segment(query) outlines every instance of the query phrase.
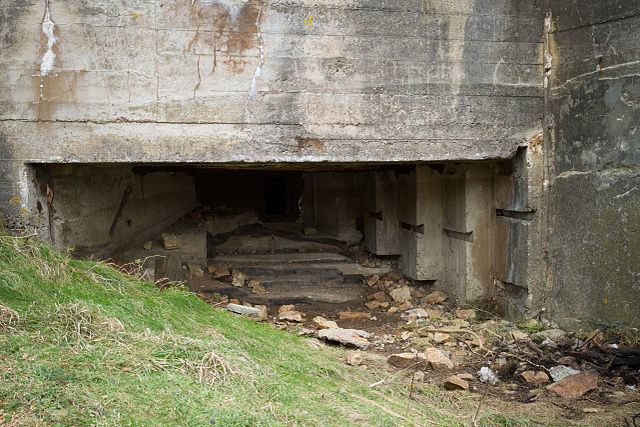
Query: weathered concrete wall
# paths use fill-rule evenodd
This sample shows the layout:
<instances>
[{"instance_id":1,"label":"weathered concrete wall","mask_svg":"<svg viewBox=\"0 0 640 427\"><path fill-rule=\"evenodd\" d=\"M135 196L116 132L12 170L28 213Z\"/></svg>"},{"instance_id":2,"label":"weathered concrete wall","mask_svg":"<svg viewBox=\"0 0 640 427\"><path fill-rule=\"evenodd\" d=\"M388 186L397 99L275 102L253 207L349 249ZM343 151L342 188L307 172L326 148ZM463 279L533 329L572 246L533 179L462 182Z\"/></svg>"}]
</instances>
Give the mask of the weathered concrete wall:
<instances>
[{"instance_id":1,"label":"weathered concrete wall","mask_svg":"<svg viewBox=\"0 0 640 427\"><path fill-rule=\"evenodd\" d=\"M220 162L397 161L504 158L512 156L518 144L540 127L542 116L542 0L466 0L454 1L328 0L273 1L219 0L125 1L0 0L0 139L3 179L0 198L4 200L24 193L23 162Z\"/></svg>"},{"instance_id":2,"label":"weathered concrete wall","mask_svg":"<svg viewBox=\"0 0 640 427\"><path fill-rule=\"evenodd\" d=\"M553 0L551 4L554 27L551 35L553 62L549 102L550 144L547 159L551 175L550 258L552 270L548 302L553 317L566 326L580 326L584 323L611 325L640 326L640 164L640 31L640 3L632 0L601 1L589 0Z\"/></svg>"}]
</instances>

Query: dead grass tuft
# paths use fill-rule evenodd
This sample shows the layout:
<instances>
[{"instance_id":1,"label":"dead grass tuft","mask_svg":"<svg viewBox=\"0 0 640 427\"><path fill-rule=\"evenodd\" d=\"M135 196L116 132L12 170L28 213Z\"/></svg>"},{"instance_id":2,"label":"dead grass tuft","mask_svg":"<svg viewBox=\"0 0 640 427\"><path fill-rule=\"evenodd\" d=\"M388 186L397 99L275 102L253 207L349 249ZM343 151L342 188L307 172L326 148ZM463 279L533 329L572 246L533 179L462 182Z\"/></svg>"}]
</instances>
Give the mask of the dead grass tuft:
<instances>
[{"instance_id":1,"label":"dead grass tuft","mask_svg":"<svg viewBox=\"0 0 640 427\"><path fill-rule=\"evenodd\" d=\"M88 307L79 303L65 305L55 304L55 309L49 314L49 318L54 321L53 324L57 325L64 340L69 341L70 335L74 335L76 339L79 343L106 339L110 335L120 333L125 331L123 324L117 319L108 318L102 315L98 309Z\"/></svg>"},{"instance_id":2,"label":"dead grass tuft","mask_svg":"<svg viewBox=\"0 0 640 427\"><path fill-rule=\"evenodd\" d=\"M15 330L15 325L20 321L20 317L18 313L14 310L8 307L0 305L0 330L6 331L11 330Z\"/></svg>"}]
</instances>

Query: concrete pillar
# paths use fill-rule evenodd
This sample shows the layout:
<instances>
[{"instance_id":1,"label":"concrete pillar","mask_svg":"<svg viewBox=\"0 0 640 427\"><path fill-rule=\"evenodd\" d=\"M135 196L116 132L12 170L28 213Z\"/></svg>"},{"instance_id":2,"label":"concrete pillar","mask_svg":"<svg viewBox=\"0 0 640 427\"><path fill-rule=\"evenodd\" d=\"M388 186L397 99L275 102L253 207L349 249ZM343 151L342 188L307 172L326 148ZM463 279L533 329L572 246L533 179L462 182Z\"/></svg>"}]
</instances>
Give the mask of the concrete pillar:
<instances>
[{"instance_id":1,"label":"concrete pillar","mask_svg":"<svg viewBox=\"0 0 640 427\"><path fill-rule=\"evenodd\" d=\"M437 169L427 166L418 165L411 173L399 175L400 193L399 202L400 208L399 214L400 220L400 266L402 273L415 280L442 280L444 270L442 226L443 222L443 181L441 173Z\"/></svg>"},{"instance_id":2,"label":"concrete pillar","mask_svg":"<svg viewBox=\"0 0 640 427\"><path fill-rule=\"evenodd\" d=\"M370 172L366 177L364 208L364 241L366 250L379 255L400 255L400 240L399 199L399 190L396 172L391 170Z\"/></svg>"}]
</instances>

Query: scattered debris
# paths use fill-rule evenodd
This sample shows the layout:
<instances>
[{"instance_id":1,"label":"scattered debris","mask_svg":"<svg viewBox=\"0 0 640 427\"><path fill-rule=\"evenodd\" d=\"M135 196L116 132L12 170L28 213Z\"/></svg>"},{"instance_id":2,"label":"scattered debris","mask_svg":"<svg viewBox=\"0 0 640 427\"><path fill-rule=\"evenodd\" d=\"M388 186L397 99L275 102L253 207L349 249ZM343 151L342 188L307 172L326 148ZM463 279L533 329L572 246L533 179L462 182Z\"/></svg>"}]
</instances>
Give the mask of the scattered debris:
<instances>
[{"instance_id":1,"label":"scattered debris","mask_svg":"<svg viewBox=\"0 0 640 427\"><path fill-rule=\"evenodd\" d=\"M377 292L368 296L367 299L370 300L374 300L381 303L386 301L386 295L384 291L381 291Z\"/></svg>"},{"instance_id":2,"label":"scattered debris","mask_svg":"<svg viewBox=\"0 0 640 427\"><path fill-rule=\"evenodd\" d=\"M377 275L373 275L366 279L366 283L367 285L372 287L376 285L379 280L379 276Z\"/></svg>"},{"instance_id":3,"label":"scattered debris","mask_svg":"<svg viewBox=\"0 0 640 427\"><path fill-rule=\"evenodd\" d=\"M347 358L346 360L347 364L348 364L352 366L360 366L363 360L361 353L357 351L351 351L347 354Z\"/></svg>"},{"instance_id":4,"label":"scattered debris","mask_svg":"<svg viewBox=\"0 0 640 427\"><path fill-rule=\"evenodd\" d=\"M226 307L227 310L235 313L249 316L258 317L263 313L259 308L250 307L233 303L229 303Z\"/></svg>"},{"instance_id":5,"label":"scattered debris","mask_svg":"<svg viewBox=\"0 0 640 427\"><path fill-rule=\"evenodd\" d=\"M577 374L568 376L546 387L559 395L566 398L576 398L582 396L587 392L596 388L598 381L598 376L596 373L584 371Z\"/></svg>"},{"instance_id":6,"label":"scattered debris","mask_svg":"<svg viewBox=\"0 0 640 427\"><path fill-rule=\"evenodd\" d=\"M325 329L318 331L318 337L325 340L337 342L344 345L349 345L364 349L368 348L370 344L368 339L371 335L365 331L354 329L332 328L330 329Z\"/></svg>"},{"instance_id":7,"label":"scattered debris","mask_svg":"<svg viewBox=\"0 0 640 427\"><path fill-rule=\"evenodd\" d=\"M486 383L492 385L496 385L499 381L499 380L496 374L488 367L484 366L479 370L477 374L478 378L481 382Z\"/></svg>"},{"instance_id":8,"label":"scattered debris","mask_svg":"<svg viewBox=\"0 0 640 427\"><path fill-rule=\"evenodd\" d=\"M446 378L444 382L444 387L449 390L461 390L459 389L468 390L469 388L469 383L463 379L455 375L453 375Z\"/></svg>"}]
</instances>

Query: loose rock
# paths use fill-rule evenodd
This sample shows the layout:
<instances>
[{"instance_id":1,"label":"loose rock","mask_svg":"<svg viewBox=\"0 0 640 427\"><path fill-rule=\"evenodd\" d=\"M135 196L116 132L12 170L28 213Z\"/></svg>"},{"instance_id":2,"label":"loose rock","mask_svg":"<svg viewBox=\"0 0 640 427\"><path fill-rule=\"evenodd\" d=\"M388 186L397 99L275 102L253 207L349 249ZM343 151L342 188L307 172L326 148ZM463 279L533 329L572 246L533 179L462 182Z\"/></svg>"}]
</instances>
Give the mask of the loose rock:
<instances>
[{"instance_id":1,"label":"loose rock","mask_svg":"<svg viewBox=\"0 0 640 427\"><path fill-rule=\"evenodd\" d=\"M143 245L143 249L147 250L151 250L153 247L153 241L148 241Z\"/></svg>"},{"instance_id":2,"label":"loose rock","mask_svg":"<svg viewBox=\"0 0 640 427\"><path fill-rule=\"evenodd\" d=\"M549 372L554 381L559 381L569 376L577 374L581 372L564 365L559 365L553 367L549 369Z\"/></svg>"},{"instance_id":3,"label":"loose rock","mask_svg":"<svg viewBox=\"0 0 640 427\"><path fill-rule=\"evenodd\" d=\"M241 272L237 270L233 270L232 275L232 286L237 287L243 287L245 283L248 279L248 276Z\"/></svg>"},{"instance_id":4,"label":"loose rock","mask_svg":"<svg viewBox=\"0 0 640 427\"><path fill-rule=\"evenodd\" d=\"M370 301L364 304L367 308L373 310L381 307L383 303L382 303L378 301Z\"/></svg>"},{"instance_id":5,"label":"loose rock","mask_svg":"<svg viewBox=\"0 0 640 427\"><path fill-rule=\"evenodd\" d=\"M338 328L338 326L336 322L335 321L331 321L321 316L317 316L312 319L312 320L316 325L319 329L323 329Z\"/></svg>"},{"instance_id":6,"label":"loose rock","mask_svg":"<svg viewBox=\"0 0 640 427\"><path fill-rule=\"evenodd\" d=\"M386 295L384 291L380 291L378 292L377 292L368 296L367 299L370 300L374 300L380 302L385 302L386 300Z\"/></svg>"},{"instance_id":7,"label":"loose rock","mask_svg":"<svg viewBox=\"0 0 640 427\"><path fill-rule=\"evenodd\" d=\"M434 347L428 347L424 352L426 359L434 370L449 370L454 368L453 362L449 359L445 353L438 349Z\"/></svg>"},{"instance_id":8,"label":"loose rock","mask_svg":"<svg viewBox=\"0 0 640 427\"><path fill-rule=\"evenodd\" d=\"M258 317L263 313L260 309L252 307L247 307L247 306L230 303L226 308L227 310L236 313L254 317Z\"/></svg>"},{"instance_id":9,"label":"loose rock","mask_svg":"<svg viewBox=\"0 0 640 427\"><path fill-rule=\"evenodd\" d=\"M406 352L408 353L402 353L394 354L390 355L387 359L387 363L392 366L403 369L415 364L425 361L425 355L419 353L413 354L415 353Z\"/></svg>"},{"instance_id":10,"label":"loose rock","mask_svg":"<svg viewBox=\"0 0 640 427\"><path fill-rule=\"evenodd\" d=\"M304 235L313 235L318 233L318 231L316 228L312 227L304 227L303 231Z\"/></svg>"},{"instance_id":11,"label":"loose rock","mask_svg":"<svg viewBox=\"0 0 640 427\"><path fill-rule=\"evenodd\" d=\"M587 392L596 388L597 386L598 376L596 373L588 372L581 372L577 374L568 376L546 387L559 395L566 398L576 398L582 396Z\"/></svg>"},{"instance_id":12,"label":"loose rock","mask_svg":"<svg viewBox=\"0 0 640 427\"><path fill-rule=\"evenodd\" d=\"M453 390L460 389L468 390L469 388L469 383L463 379L462 379L458 376L453 375L447 378L444 383L444 387L449 390Z\"/></svg>"},{"instance_id":13,"label":"loose rock","mask_svg":"<svg viewBox=\"0 0 640 427\"><path fill-rule=\"evenodd\" d=\"M407 286L403 286L405 287L398 288L391 291L390 294L391 298L395 301L399 303L404 303L410 300L411 298L410 288Z\"/></svg>"},{"instance_id":14,"label":"loose rock","mask_svg":"<svg viewBox=\"0 0 640 427\"><path fill-rule=\"evenodd\" d=\"M378 282L379 278L379 277L377 274L366 279L366 282L368 286L373 286Z\"/></svg>"},{"instance_id":15,"label":"loose rock","mask_svg":"<svg viewBox=\"0 0 640 427\"><path fill-rule=\"evenodd\" d=\"M258 295L264 295L267 293L265 288L257 281L255 280L251 280L247 285L251 292Z\"/></svg>"},{"instance_id":16,"label":"loose rock","mask_svg":"<svg viewBox=\"0 0 640 427\"><path fill-rule=\"evenodd\" d=\"M357 351L350 351L347 356L346 363L352 366L360 366L363 360L361 353Z\"/></svg>"},{"instance_id":17,"label":"loose rock","mask_svg":"<svg viewBox=\"0 0 640 427\"><path fill-rule=\"evenodd\" d=\"M258 316L259 320L263 320L267 318L268 316L268 309L266 305L257 305L253 308L259 309L261 312L262 313Z\"/></svg>"},{"instance_id":18,"label":"loose rock","mask_svg":"<svg viewBox=\"0 0 640 427\"><path fill-rule=\"evenodd\" d=\"M541 371L527 370L520 374L527 383L535 385L540 385L545 383L549 381L549 376L545 372Z\"/></svg>"},{"instance_id":19,"label":"loose rock","mask_svg":"<svg viewBox=\"0 0 640 427\"><path fill-rule=\"evenodd\" d=\"M428 304L437 304L445 301L448 297L444 292L440 291L434 291L422 299Z\"/></svg>"},{"instance_id":20,"label":"loose rock","mask_svg":"<svg viewBox=\"0 0 640 427\"><path fill-rule=\"evenodd\" d=\"M424 372L420 371L416 371L413 375L413 381L419 383L425 382L424 381L425 376Z\"/></svg>"},{"instance_id":21,"label":"loose rock","mask_svg":"<svg viewBox=\"0 0 640 427\"><path fill-rule=\"evenodd\" d=\"M451 337L449 334L436 332L433 337L433 341L437 344L441 344L451 339Z\"/></svg>"},{"instance_id":22,"label":"loose rock","mask_svg":"<svg viewBox=\"0 0 640 427\"><path fill-rule=\"evenodd\" d=\"M167 250L177 249L182 248L182 243L180 239L175 235L174 234L162 233L163 245L164 249Z\"/></svg>"},{"instance_id":23,"label":"loose rock","mask_svg":"<svg viewBox=\"0 0 640 427\"><path fill-rule=\"evenodd\" d=\"M340 343L344 345L349 345L365 349L370 345L369 340L370 334L365 331L353 329L333 328L329 329L325 329L318 331L318 337L323 339Z\"/></svg>"},{"instance_id":24,"label":"loose rock","mask_svg":"<svg viewBox=\"0 0 640 427\"><path fill-rule=\"evenodd\" d=\"M463 319L467 321L472 321L476 318L476 314L475 310L471 309L456 309L456 316Z\"/></svg>"}]
</instances>

